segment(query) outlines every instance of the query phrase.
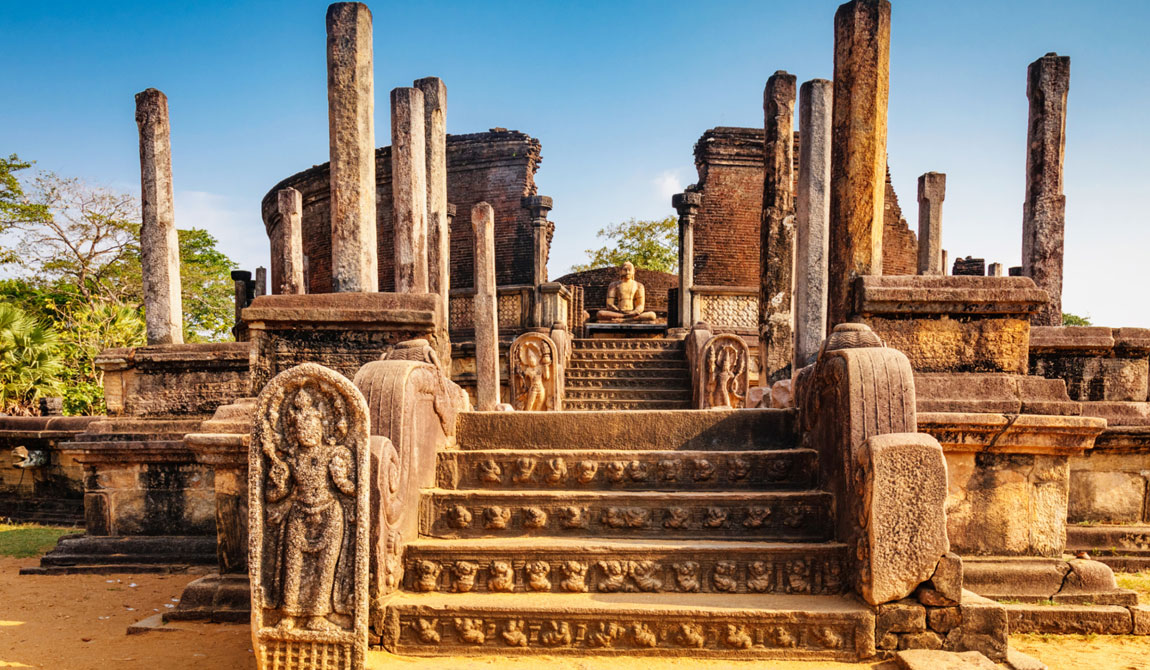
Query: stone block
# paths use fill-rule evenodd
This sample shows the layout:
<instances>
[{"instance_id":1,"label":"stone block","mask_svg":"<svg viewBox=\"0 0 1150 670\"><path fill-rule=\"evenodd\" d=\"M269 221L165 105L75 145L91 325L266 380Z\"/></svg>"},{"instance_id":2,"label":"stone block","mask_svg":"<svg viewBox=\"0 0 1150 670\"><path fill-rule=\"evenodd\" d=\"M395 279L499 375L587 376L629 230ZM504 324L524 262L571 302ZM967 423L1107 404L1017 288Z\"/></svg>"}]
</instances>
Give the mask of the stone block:
<instances>
[{"instance_id":1,"label":"stone block","mask_svg":"<svg viewBox=\"0 0 1150 670\"><path fill-rule=\"evenodd\" d=\"M1109 523L1129 523L1141 521L1146 489L1146 479L1138 472L1127 472L1074 470L1070 474L1068 518L1071 522L1094 521Z\"/></svg>"},{"instance_id":2,"label":"stone block","mask_svg":"<svg viewBox=\"0 0 1150 670\"><path fill-rule=\"evenodd\" d=\"M912 600L907 599L896 602L884 604L878 607L876 619L876 638L881 640L885 638L888 633L918 633L926 630L926 608Z\"/></svg>"},{"instance_id":3,"label":"stone block","mask_svg":"<svg viewBox=\"0 0 1150 670\"><path fill-rule=\"evenodd\" d=\"M956 603L960 603L963 589L963 563L961 558L953 552L949 552L940 559L931 580L933 587L944 597Z\"/></svg>"},{"instance_id":4,"label":"stone block","mask_svg":"<svg viewBox=\"0 0 1150 670\"><path fill-rule=\"evenodd\" d=\"M906 353L915 372L998 372L1026 374L1029 368L1028 353L1029 322L1023 319L1007 318L963 319L943 315L937 318L887 318L876 316L865 316L861 321L871 327L888 345Z\"/></svg>"},{"instance_id":5,"label":"stone block","mask_svg":"<svg viewBox=\"0 0 1150 670\"><path fill-rule=\"evenodd\" d=\"M946 651L916 649L912 650L900 651L895 657L897 666L903 670L997 670L997 666L984 655L975 651L958 653Z\"/></svg>"},{"instance_id":6,"label":"stone block","mask_svg":"<svg viewBox=\"0 0 1150 670\"><path fill-rule=\"evenodd\" d=\"M1048 670L1048 666L1044 663L1035 658L1014 649L1008 649L1006 660L1008 666L1015 670Z\"/></svg>"},{"instance_id":7,"label":"stone block","mask_svg":"<svg viewBox=\"0 0 1150 670\"><path fill-rule=\"evenodd\" d=\"M932 588L925 587L921 587L915 591L915 597L919 602L928 607L950 607L958 604L958 602L943 595L938 591Z\"/></svg>"},{"instance_id":8,"label":"stone block","mask_svg":"<svg viewBox=\"0 0 1150 670\"><path fill-rule=\"evenodd\" d=\"M964 562L964 579L966 586L989 598L1017 599L1026 601L1049 600L1059 591L1069 570L1068 564L1060 558L1019 557L1013 558L968 558Z\"/></svg>"},{"instance_id":9,"label":"stone block","mask_svg":"<svg viewBox=\"0 0 1150 670\"><path fill-rule=\"evenodd\" d=\"M961 624L948 633L944 648L951 651L977 651L996 661L1004 660L1007 648L1008 628L1007 612L1004 606L967 590L963 594L963 602L960 608Z\"/></svg>"},{"instance_id":10,"label":"stone block","mask_svg":"<svg viewBox=\"0 0 1150 670\"><path fill-rule=\"evenodd\" d=\"M859 499L861 531L859 550L861 561L860 590L865 600L876 605L907 596L934 573L940 557L949 551L944 504L947 493L947 470L941 447L933 437L919 433L894 433L873 436L861 445L856 455L854 490Z\"/></svg>"},{"instance_id":11,"label":"stone block","mask_svg":"<svg viewBox=\"0 0 1150 670\"><path fill-rule=\"evenodd\" d=\"M1133 605L1128 608L1132 616L1132 633L1135 635L1150 635L1150 605Z\"/></svg>"},{"instance_id":12,"label":"stone block","mask_svg":"<svg viewBox=\"0 0 1150 670\"><path fill-rule=\"evenodd\" d=\"M918 649L937 650L942 648L944 642L942 637L932 631L925 631L920 633L907 634L900 636L899 643L899 649Z\"/></svg>"},{"instance_id":13,"label":"stone block","mask_svg":"<svg viewBox=\"0 0 1150 670\"><path fill-rule=\"evenodd\" d=\"M961 624L962 620L960 607L946 607L928 608L927 613L928 624L930 629L943 634L948 633Z\"/></svg>"},{"instance_id":14,"label":"stone block","mask_svg":"<svg viewBox=\"0 0 1150 670\"><path fill-rule=\"evenodd\" d=\"M1133 629L1133 618L1130 610L1126 607L1106 605L1072 605L1012 604L1005 606L1009 619L1009 630L1013 633L1095 634L1118 635L1130 634Z\"/></svg>"}]
</instances>

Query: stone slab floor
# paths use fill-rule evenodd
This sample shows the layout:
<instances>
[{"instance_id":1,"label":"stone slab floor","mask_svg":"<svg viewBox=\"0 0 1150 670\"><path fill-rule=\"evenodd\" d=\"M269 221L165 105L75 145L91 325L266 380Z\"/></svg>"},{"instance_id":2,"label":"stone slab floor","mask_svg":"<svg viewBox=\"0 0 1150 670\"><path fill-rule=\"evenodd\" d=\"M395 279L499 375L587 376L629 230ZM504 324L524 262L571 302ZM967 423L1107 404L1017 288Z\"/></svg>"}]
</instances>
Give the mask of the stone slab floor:
<instances>
[{"instance_id":1,"label":"stone slab floor","mask_svg":"<svg viewBox=\"0 0 1150 670\"><path fill-rule=\"evenodd\" d=\"M243 625L186 624L175 630L126 636L127 626L174 605L190 575L109 575L19 576L18 568L37 564L35 558L0 557L0 669L17 668L152 670L216 669L255 670L248 627ZM767 670L888 670L894 663L843 664L839 663L762 661L745 662L636 658L587 659L550 657L507 659L493 657L412 659L373 653L368 667L411 670L552 670L717 670L724 668ZM1053 636L1029 635L1012 637L1011 645L1046 662L1052 670L1112 669L1117 670L1150 670L1150 638L1126 636Z\"/></svg>"}]
</instances>

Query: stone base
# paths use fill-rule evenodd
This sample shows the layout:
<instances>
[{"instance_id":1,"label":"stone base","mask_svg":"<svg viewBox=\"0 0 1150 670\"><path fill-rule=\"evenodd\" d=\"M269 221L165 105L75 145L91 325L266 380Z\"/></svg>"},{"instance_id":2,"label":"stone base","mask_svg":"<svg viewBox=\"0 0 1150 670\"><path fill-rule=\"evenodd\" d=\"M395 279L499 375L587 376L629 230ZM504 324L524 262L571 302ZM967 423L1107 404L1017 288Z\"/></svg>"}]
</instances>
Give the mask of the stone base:
<instances>
[{"instance_id":1,"label":"stone base","mask_svg":"<svg viewBox=\"0 0 1150 670\"><path fill-rule=\"evenodd\" d=\"M126 573L185 572L206 569L217 564L215 536L95 536L80 534L62 536L55 548L41 558L40 566L21 569L21 574L69 574L82 573L113 574Z\"/></svg>"},{"instance_id":2,"label":"stone base","mask_svg":"<svg viewBox=\"0 0 1150 670\"><path fill-rule=\"evenodd\" d=\"M969 589L983 596L997 600L1018 601L1026 603L1085 604L1121 606L1130 606L1138 604L1135 592L1117 587L1110 569L1098 561L1077 559L1069 560L1028 557L964 557L964 580Z\"/></svg>"},{"instance_id":3,"label":"stone base","mask_svg":"<svg viewBox=\"0 0 1150 670\"><path fill-rule=\"evenodd\" d=\"M1150 525L1068 525L1067 530L1067 552L1087 552L1090 557L1109 566L1116 571L1132 572L1150 569Z\"/></svg>"},{"instance_id":4,"label":"stone base","mask_svg":"<svg viewBox=\"0 0 1150 670\"><path fill-rule=\"evenodd\" d=\"M163 621L185 621L238 622L245 623L250 620L250 603L251 597L249 576L245 574L232 574L222 575L214 573L195 580L186 586L175 609L163 614Z\"/></svg>"},{"instance_id":5,"label":"stone base","mask_svg":"<svg viewBox=\"0 0 1150 670\"><path fill-rule=\"evenodd\" d=\"M593 338L611 337L616 338L660 338L666 336L668 328L666 324L632 323L618 322L614 323L588 323L584 325L587 336Z\"/></svg>"}]
</instances>

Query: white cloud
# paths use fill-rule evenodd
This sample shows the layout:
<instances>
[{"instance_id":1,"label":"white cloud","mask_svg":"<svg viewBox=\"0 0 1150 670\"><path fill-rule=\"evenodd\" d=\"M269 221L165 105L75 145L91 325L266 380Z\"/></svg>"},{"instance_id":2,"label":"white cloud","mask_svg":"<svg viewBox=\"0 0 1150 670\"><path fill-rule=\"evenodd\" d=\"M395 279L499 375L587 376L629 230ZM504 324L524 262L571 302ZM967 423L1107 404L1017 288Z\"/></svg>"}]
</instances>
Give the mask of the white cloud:
<instances>
[{"instance_id":1,"label":"white cloud","mask_svg":"<svg viewBox=\"0 0 1150 670\"><path fill-rule=\"evenodd\" d=\"M218 240L218 249L239 264L240 269L253 270L258 266L268 267L270 255L269 244L260 214L258 202L254 206L245 200L202 191L177 191L174 195L177 227L182 229L199 228L206 230Z\"/></svg>"},{"instance_id":2,"label":"white cloud","mask_svg":"<svg viewBox=\"0 0 1150 670\"><path fill-rule=\"evenodd\" d=\"M662 201L669 203L672 196L683 191L683 186L682 178L679 170L665 170L657 175L652 181Z\"/></svg>"}]
</instances>

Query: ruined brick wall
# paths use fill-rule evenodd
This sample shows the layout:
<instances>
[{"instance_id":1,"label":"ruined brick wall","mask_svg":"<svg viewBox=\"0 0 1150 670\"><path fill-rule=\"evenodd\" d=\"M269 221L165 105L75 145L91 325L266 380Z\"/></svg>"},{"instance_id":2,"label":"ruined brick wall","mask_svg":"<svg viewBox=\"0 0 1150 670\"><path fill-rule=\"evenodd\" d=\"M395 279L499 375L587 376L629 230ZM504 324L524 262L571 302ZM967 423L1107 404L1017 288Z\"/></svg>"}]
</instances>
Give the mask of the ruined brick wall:
<instances>
[{"instance_id":1,"label":"ruined brick wall","mask_svg":"<svg viewBox=\"0 0 1150 670\"><path fill-rule=\"evenodd\" d=\"M964 275L969 276L982 276L986 275L985 259L969 257L954 259L952 275L960 276Z\"/></svg>"},{"instance_id":2,"label":"ruined brick wall","mask_svg":"<svg viewBox=\"0 0 1150 670\"><path fill-rule=\"evenodd\" d=\"M583 286L583 308L592 313L596 310L606 307L606 296L609 285L619 277L620 269L617 265L568 274L553 280L566 286ZM668 308L668 290L678 286L678 275L636 268L636 280L643 284L645 289L646 309L655 312L661 316L666 316Z\"/></svg>"},{"instance_id":3,"label":"ruined brick wall","mask_svg":"<svg viewBox=\"0 0 1150 670\"><path fill-rule=\"evenodd\" d=\"M893 188L889 166L888 165L886 177L884 207L883 246L883 275L913 275L917 273L917 235L910 228L902 213L897 196Z\"/></svg>"},{"instance_id":4,"label":"ruined brick wall","mask_svg":"<svg viewBox=\"0 0 1150 670\"><path fill-rule=\"evenodd\" d=\"M695 161L699 176L698 185L702 194L702 203L695 224L695 284L705 286L732 286L755 287L759 285L760 228L764 171L764 129L758 128L716 127L705 132L694 147ZM915 274L917 267L917 238L904 219L891 182L888 168L884 214L884 274ZM797 183L799 136L796 131L794 139L794 177Z\"/></svg>"},{"instance_id":5,"label":"ruined brick wall","mask_svg":"<svg viewBox=\"0 0 1150 670\"><path fill-rule=\"evenodd\" d=\"M530 284L533 276L533 237L529 211L522 206L522 197L536 194L534 176L541 160L541 143L524 133L497 128L489 132L447 136L448 201L457 206L457 215L451 226L451 285L452 289L473 287L473 238L470 219L471 207L481 201L490 203L495 212L496 280L499 285ZM325 163L291 176L277 184L263 199L262 212L266 231L272 241L271 290L276 293L282 279L282 250L277 242L279 218L276 208L276 193L280 188L293 187L301 192L303 199L302 230L307 272L307 293L331 292L330 178L329 165ZM394 267L390 146L376 150L379 291L394 291Z\"/></svg>"}]
</instances>

